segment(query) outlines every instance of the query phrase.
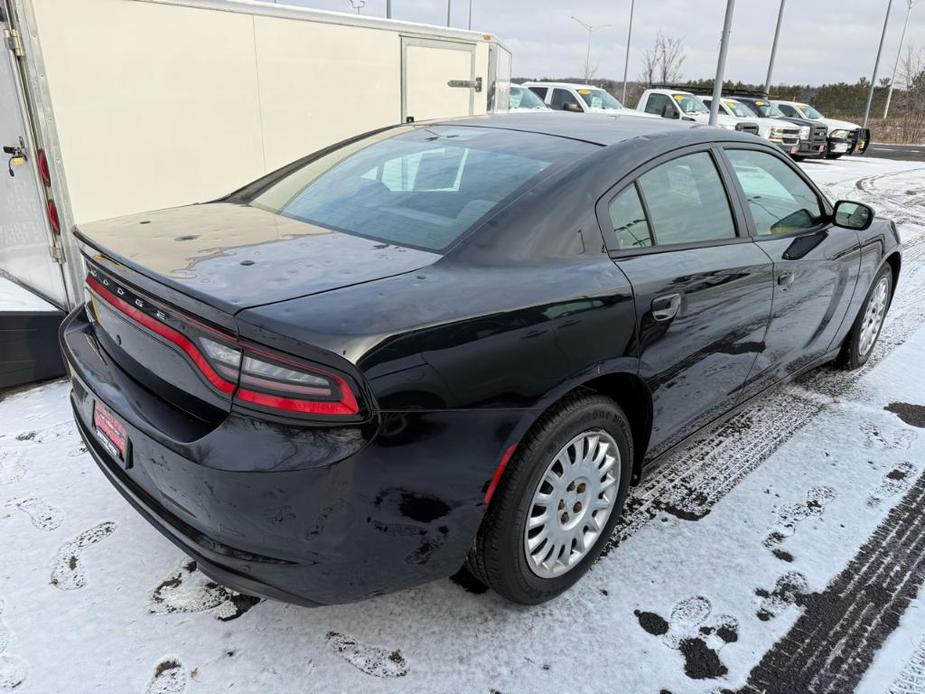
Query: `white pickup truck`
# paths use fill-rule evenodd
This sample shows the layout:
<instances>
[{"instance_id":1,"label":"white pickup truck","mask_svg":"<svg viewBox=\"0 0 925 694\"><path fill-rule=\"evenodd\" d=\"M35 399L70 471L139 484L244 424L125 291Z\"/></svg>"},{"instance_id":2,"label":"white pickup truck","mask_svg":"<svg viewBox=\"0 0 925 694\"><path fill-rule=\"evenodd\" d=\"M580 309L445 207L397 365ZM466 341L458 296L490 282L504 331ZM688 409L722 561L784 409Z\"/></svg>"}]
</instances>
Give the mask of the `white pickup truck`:
<instances>
[{"instance_id":1,"label":"white pickup truck","mask_svg":"<svg viewBox=\"0 0 925 694\"><path fill-rule=\"evenodd\" d=\"M613 115L628 115L649 117L648 115L626 107L618 100L603 89L592 85L561 82L547 82L525 82L522 86L527 87L541 99L550 109L578 113L603 113Z\"/></svg>"},{"instance_id":2,"label":"white pickup truck","mask_svg":"<svg viewBox=\"0 0 925 694\"><path fill-rule=\"evenodd\" d=\"M787 121L770 118L760 118L746 105L734 99L726 97L720 99L719 106L719 113L739 120L757 123L759 136L775 144L787 153L794 154L799 145L800 137L800 128L796 125ZM700 96L701 100L708 109L712 106L712 96Z\"/></svg>"},{"instance_id":3,"label":"white pickup truck","mask_svg":"<svg viewBox=\"0 0 925 694\"><path fill-rule=\"evenodd\" d=\"M698 97L687 91L672 89L653 88L645 90L636 107L636 111L668 118L686 120L708 124L710 112ZM757 135L759 131L758 122L749 120L742 120L719 112L716 125L726 129L750 132Z\"/></svg>"},{"instance_id":4,"label":"white pickup truck","mask_svg":"<svg viewBox=\"0 0 925 694\"><path fill-rule=\"evenodd\" d=\"M871 135L869 129L865 129L854 123L828 118L811 106L801 102L777 100L771 100L786 116L796 117L818 122L827 126L829 139L827 158L836 159L846 154L863 154L869 144Z\"/></svg>"}]
</instances>

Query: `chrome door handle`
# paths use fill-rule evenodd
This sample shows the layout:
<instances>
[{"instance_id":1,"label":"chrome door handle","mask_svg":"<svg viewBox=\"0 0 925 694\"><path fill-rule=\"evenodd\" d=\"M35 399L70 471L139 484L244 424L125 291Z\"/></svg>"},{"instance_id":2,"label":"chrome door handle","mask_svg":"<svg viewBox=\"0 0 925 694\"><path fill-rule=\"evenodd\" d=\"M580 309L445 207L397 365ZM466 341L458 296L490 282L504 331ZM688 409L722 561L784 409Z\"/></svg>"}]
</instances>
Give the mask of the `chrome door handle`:
<instances>
[{"instance_id":1,"label":"chrome door handle","mask_svg":"<svg viewBox=\"0 0 925 694\"><path fill-rule=\"evenodd\" d=\"M654 320L659 321L666 321L672 319L678 314L681 304L681 294L670 294L653 299L651 306Z\"/></svg>"}]
</instances>

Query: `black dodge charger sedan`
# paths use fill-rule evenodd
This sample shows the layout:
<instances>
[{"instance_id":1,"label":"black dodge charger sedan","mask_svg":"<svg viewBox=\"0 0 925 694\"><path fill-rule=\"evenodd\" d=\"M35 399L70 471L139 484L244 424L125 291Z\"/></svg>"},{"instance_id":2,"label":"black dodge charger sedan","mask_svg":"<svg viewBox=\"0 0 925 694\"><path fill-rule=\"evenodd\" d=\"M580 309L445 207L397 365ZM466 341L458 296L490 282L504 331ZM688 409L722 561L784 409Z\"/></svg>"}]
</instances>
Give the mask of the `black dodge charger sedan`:
<instances>
[{"instance_id":1,"label":"black dodge charger sedan","mask_svg":"<svg viewBox=\"0 0 925 694\"><path fill-rule=\"evenodd\" d=\"M859 203L831 203L777 148L745 133L655 119L550 113L501 115L397 126L353 138L288 165L219 201L87 224L77 231L87 265L86 304L69 315L61 329L77 426L102 471L134 507L217 581L243 591L308 605L358 600L452 574L465 564L477 578L513 602L539 603L569 588L594 562L620 514L629 486L653 460L774 385L830 360L854 369L869 359L901 270L896 227Z\"/></svg>"}]
</instances>

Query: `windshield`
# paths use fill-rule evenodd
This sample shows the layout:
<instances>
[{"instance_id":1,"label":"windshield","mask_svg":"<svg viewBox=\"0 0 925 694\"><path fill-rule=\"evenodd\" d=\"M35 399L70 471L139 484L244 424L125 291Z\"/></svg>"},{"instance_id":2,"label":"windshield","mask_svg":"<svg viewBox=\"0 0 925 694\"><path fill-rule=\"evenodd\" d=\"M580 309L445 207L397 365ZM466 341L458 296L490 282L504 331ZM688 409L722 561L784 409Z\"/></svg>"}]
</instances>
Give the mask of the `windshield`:
<instances>
[{"instance_id":1,"label":"windshield","mask_svg":"<svg viewBox=\"0 0 925 694\"><path fill-rule=\"evenodd\" d=\"M596 147L536 133L472 127L408 126L377 133L315 159L270 184L248 201L251 205L310 224L386 242L434 251L443 250L497 207L530 187L556 161L573 160Z\"/></svg>"},{"instance_id":2,"label":"windshield","mask_svg":"<svg viewBox=\"0 0 925 694\"><path fill-rule=\"evenodd\" d=\"M741 118L746 118L755 117L755 113L740 102L732 100L724 100L723 102L729 111L735 116Z\"/></svg>"},{"instance_id":3,"label":"windshield","mask_svg":"<svg viewBox=\"0 0 925 694\"><path fill-rule=\"evenodd\" d=\"M767 118L786 117L777 106L767 101L759 100L752 102L752 108L762 117Z\"/></svg>"},{"instance_id":4,"label":"windshield","mask_svg":"<svg viewBox=\"0 0 925 694\"><path fill-rule=\"evenodd\" d=\"M679 94L673 94L674 99L684 113L709 113L709 111L699 99L691 95Z\"/></svg>"},{"instance_id":5,"label":"windshield","mask_svg":"<svg viewBox=\"0 0 925 694\"><path fill-rule=\"evenodd\" d=\"M822 114L812 107L806 104L799 104L800 108L804 116L809 119L814 120L818 120L824 118Z\"/></svg>"},{"instance_id":6,"label":"windshield","mask_svg":"<svg viewBox=\"0 0 925 694\"><path fill-rule=\"evenodd\" d=\"M602 89L592 89L583 88L576 90L587 105L591 108L596 108L610 110L621 110L625 108L619 101L607 92Z\"/></svg>"},{"instance_id":7,"label":"windshield","mask_svg":"<svg viewBox=\"0 0 925 694\"><path fill-rule=\"evenodd\" d=\"M533 92L527 88L519 86L511 86L510 93L510 109L518 108L525 109L545 109L545 106L541 99Z\"/></svg>"}]
</instances>

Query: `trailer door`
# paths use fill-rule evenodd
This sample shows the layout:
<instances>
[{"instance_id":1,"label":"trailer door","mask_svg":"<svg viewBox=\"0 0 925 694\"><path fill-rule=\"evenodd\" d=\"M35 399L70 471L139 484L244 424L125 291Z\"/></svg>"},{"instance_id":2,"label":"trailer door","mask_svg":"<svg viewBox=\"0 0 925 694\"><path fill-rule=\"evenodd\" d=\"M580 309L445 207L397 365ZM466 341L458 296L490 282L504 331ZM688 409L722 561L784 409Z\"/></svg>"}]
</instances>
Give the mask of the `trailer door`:
<instances>
[{"instance_id":1,"label":"trailer door","mask_svg":"<svg viewBox=\"0 0 925 694\"><path fill-rule=\"evenodd\" d=\"M17 57L10 48L11 42L4 40L0 52L0 147L4 148L0 164L0 270L63 309L68 305L61 265L55 262L51 255L51 232L47 221L44 189L37 174L34 141L26 119L25 100L18 72ZM5 4L0 1L0 38L7 37L11 28ZM20 152L25 155L25 161L19 156Z\"/></svg>"},{"instance_id":2,"label":"trailer door","mask_svg":"<svg viewBox=\"0 0 925 694\"><path fill-rule=\"evenodd\" d=\"M475 78L475 45L469 43L411 37L402 37L402 122L472 115L474 106Z\"/></svg>"}]
</instances>

